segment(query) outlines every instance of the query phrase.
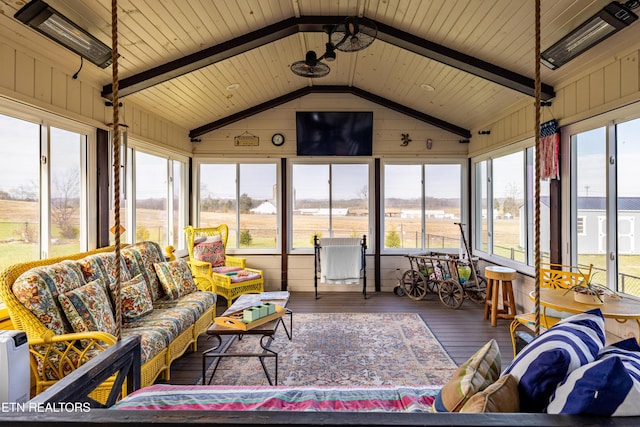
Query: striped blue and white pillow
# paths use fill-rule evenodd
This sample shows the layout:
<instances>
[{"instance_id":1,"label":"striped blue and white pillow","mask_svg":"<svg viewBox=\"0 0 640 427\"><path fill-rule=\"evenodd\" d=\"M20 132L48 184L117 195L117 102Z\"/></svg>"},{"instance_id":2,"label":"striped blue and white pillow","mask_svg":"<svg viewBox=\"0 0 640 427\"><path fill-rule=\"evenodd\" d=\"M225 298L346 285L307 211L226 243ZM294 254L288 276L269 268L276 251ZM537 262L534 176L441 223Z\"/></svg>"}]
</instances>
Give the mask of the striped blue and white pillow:
<instances>
[{"instance_id":1,"label":"striped blue and white pillow","mask_svg":"<svg viewBox=\"0 0 640 427\"><path fill-rule=\"evenodd\" d=\"M603 348L605 341L604 319L600 310L596 308L564 319L542 334L537 337L520 352L503 374L511 374L518 378L521 412L543 412L547 406L551 397L559 383L572 371L595 360L599 351Z\"/></svg>"},{"instance_id":2,"label":"striped blue and white pillow","mask_svg":"<svg viewBox=\"0 0 640 427\"><path fill-rule=\"evenodd\" d=\"M610 416L640 416L640 347L635 338L630 338L605 347L599 353L597 360L574 371L559 385L548 407L548 413L580 414Z\"/></svg>"}]
</instances>

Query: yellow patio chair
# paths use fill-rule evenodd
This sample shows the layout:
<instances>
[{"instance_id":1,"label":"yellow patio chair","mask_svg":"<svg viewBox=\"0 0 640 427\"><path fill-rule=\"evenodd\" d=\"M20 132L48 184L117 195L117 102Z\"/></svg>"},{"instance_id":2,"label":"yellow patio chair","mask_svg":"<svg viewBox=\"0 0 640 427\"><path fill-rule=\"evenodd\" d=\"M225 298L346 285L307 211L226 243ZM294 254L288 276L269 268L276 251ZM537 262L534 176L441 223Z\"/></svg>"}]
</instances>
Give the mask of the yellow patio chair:
<instances>
[{"instance_id":1,"label":"yellow patio chair","mask_svg":"<svg viewBox=\"0 0 640 427\"><path fill-rule=\"evenodd\" d=\"M213 282L213 291L227 300L228 307L239 295L247 293L259 293L264 291L263 271L246 267L246 259L244 258L227 255L226 250L228 235L228 227L225 223L215 227L197 228L190 226L184 228L189 256L188 262L195 281L200 286Z\"/></svg>"},{"instance_id":2,"label":"yellow patio chair","mask_svg":"<svg viewBox=\"0 0 640 427\"><path fill-rule=\"evenodd\" d=\"M593 265L586 267L545 263L540 266L540 288L567 289L571 288L583 282L589 282L592 273ZM518 327L522 325L532 329L535 324L535 312L530 312L516 315L510 326L510 332L514 354L514 358L517 354L516 343L516 332ZM550 328L564 318L574 313L562 312L541 306L540 310L540 327L543 331Z\"/></svg>"}]
</instances>

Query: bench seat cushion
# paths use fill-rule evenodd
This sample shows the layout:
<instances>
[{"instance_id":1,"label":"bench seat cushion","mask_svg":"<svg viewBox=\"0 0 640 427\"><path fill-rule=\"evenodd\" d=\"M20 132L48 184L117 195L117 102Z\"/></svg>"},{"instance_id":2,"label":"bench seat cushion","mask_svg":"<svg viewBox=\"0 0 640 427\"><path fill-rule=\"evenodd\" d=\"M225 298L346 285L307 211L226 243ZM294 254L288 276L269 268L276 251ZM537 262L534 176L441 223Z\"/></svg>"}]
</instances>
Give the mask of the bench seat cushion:
<instances>
[{"instance_id":1,"label":"bench seat cushion","mask_svg":"<svg viewBox=\"0 0 640 427\"><path fill-rule=\"evenodd\" d=\"M216 304L217 295L213 292L203 291L198 291L186 295L176 300L172 300L164 297L154 303L154 308L157 309L180 308L187 307L193 310L198 317L205 313L208 309Z\"/></svg>"}]
</instances>

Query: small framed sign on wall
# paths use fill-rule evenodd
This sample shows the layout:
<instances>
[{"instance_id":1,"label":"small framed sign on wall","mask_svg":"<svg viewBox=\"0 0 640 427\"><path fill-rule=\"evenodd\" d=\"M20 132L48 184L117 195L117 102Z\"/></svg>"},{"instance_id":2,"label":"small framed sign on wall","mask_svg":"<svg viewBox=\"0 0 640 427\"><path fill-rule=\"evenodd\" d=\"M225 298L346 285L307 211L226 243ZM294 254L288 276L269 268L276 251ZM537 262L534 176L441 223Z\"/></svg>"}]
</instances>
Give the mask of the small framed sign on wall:
<instances>
[{"instance_id":1,"label":"small framed sign on wall","mask_svg":"<svg viewBox=\"0 0 640 427\"><path fill-rule=\"evenodd\" d=\"M244 132L244 133L235 137L234 138L234 145L237 146L258 146L259 144L259 137L251 134L248 132Z\"/></svg>"}]
</instances>

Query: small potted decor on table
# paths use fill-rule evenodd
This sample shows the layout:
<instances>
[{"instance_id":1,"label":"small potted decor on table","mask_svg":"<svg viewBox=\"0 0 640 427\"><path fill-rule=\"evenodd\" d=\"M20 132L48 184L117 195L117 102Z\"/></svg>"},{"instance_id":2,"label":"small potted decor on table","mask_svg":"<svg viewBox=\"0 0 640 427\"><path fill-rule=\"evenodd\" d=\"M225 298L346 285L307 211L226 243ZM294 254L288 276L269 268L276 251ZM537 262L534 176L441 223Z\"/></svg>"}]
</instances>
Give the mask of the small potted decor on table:
<instances>
[{"instance_id":1,"label":"small potted decor on table","mask_svg":"<svg viewBox=\"0 0 640 427\"><path fill-rule=\"evenodd\" d=\"M577 285L572 288L573 292L573 296L575 301L581 303L595 305L602 305L604 301L605 288L600 285L596 285L589 283L585 285Z\"/></svg>"},{"instance_id":2,"label":"small potted decor on table","mask_svg":"<svg viewBox=\"0 0 640 427\"><path fill-rule=\"evenodd\" d=\"M576 302L593 305L600 305L604 304L604 297L606 293L611 297L616 298L620 298L620 295L603 285L593 283L589 280L585 280L573 286L567 290L567 293L572 290L573 297Z\"/></svg>"}]
</instances>

